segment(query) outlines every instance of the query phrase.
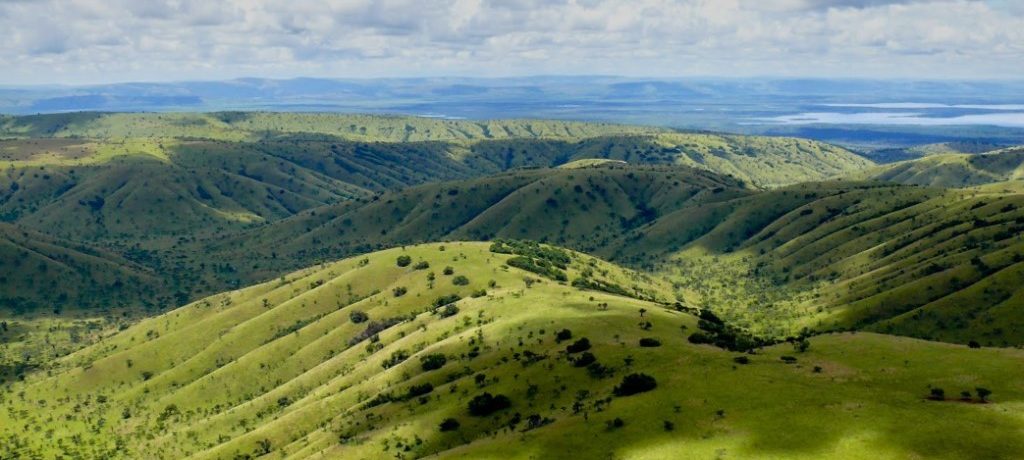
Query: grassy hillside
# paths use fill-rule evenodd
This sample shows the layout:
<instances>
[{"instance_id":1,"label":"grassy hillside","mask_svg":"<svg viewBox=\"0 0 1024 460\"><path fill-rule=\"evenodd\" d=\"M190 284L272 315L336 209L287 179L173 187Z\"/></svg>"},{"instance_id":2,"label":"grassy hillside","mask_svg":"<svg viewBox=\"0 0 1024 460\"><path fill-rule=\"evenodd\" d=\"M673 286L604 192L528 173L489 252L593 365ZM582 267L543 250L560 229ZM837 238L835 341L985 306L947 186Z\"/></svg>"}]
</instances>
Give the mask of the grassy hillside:
<instances>
[{"instance_id":1,"label":"grassy hillside","mask_svg":"<svg viewBox=\"0 0 1024 460\"><path fill-rule=\"evenodd\" d=\"M802 353L786 343L745 355L687 341L688 335L711 324L647 299L667 299L669 286L584 255L526 247L520 255L491 252L489 244L452 242L394 249L306 269L251 288L217 295L138 324L0 391L0 457L203 458L416 458L425 456L487 458L707 458L711 457L806 458L1012 458L1024 451L1023 385L1016 377L1024 357L1019 350L974 349L870 334L841 334L813 337ZM944 388L949 401L925 401L933 388ZM567 281L585 277L588 282L558 282L557 264L564 264ZM988 403L978 403L976 386L993 390ZM624 295L575 287L600 285ZM960 390L971 392L972 402L957 401ZM511 266L533 267L541 276Z\"/></svg>"},{"instance_id":2,"label":"grassy hillside","mask_svg":"<svg viewBox=\"0 0 1024 460\"><path fill-rule=\"evenodd\" d=\"M428 184L378 196L317 208L283 221L216 241L212 244L184 245L185 251L231 263L234 270L221 274L226 280L242 276L241 286L277 273L317 262L393 246L427 241L506 238L528 239L569 246L580 251L600 253L625 233L681 208L753 194L734 179L690 168L663 166L638 167L605 164L574 169L550 169L510 172L473 180Z\"/></svg>"},{"instance_id":3,"label":"grassy hillside","mask_svg":"<svg viewBox=\"0 0 1024 460\"><path fill-rule=\"evenodd\" d=\"M994 187L990 190L946 191L913 187L832 183L803 185L742 198L703 210L683 210L652 223L638 240L622 247L614 257L625 262L644 260L643 248L681 248L660 268L685 291L696 291L708 306L745 326L771 334L790 334L803 327L818 329L857 328L965 343L972 340L991 345L1018 345L1024 342L1022 319L1024 264L1024 193ZM677 231L683 222L706 231L688 234Z\"/></svg>"},{"instance_id":4,"label":"grassy hillside","mask_svg":"<svg viewBox=\"0 0 1024 460\"><path fill-rule=\"evenodd\" d=\"M941 187L968 187L991 183L1015 180L1024 180L1024 148L1016 147L983 154L941 154L910 161L900 162L868 169L850 174L855 178L867 178L901 183Z\"/></svg>"},{"instance_id":5,"label":"grassy hillside","mask_svg":"<svg viewBox=\"0 0 1024 460\"><path fill-rule=\"evenodd\" d=\"M83 112L15 117L0 119L0 138L84 138L99 139L122 138L198 138L231 141L252 141L274 136L297 134L318 134L349 140L369 142L467 141L490 139L527 138L581 138L612 134L660 133L659 128L598 123L534 120L473 121L418 117L325 113L238 112L202 113L109 113Z\"/></svg>"},{"instance_id":6,"label":"grassy hillside","mask_svg":"<svg viewBox=\"0 0 1024 460\"><path fill-rule=\"evenodd\" d=\"M869 158L879 163L888 163L918 159L924 157L935 155L962 154L977 154L995 151L1008 147L1010 145L974 140L955 141L917 145L909 147L887 148L873 150L866 153Z\"/></svg>"},{"instance_id":7,"label":"grassy hillside","mask_svg":"<svg viewBox=\"0 0 1024 460\"><path fill-rule=\"evenodd\" d=\"M5 316L32 310L45 310L72 307L107 308L143 305L143 298L152 301L164 300L169 304L173 304L161 277L146 268L107 251L84 245L62 241L8 224L0 224L0 303L3 307L0 315Z\"/></svg>"}]
</instances>

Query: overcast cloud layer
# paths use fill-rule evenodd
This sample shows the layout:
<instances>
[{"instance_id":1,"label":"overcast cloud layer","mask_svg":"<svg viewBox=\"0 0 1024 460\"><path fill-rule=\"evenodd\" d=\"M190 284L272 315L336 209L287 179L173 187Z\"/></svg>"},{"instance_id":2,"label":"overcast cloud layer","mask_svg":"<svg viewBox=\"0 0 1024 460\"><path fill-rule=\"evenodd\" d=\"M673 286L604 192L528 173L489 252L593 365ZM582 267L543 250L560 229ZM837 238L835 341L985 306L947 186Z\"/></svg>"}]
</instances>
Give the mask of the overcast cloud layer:
<instances>
[{"instance_id":1,"label":"overcast cloud layer","mask_svg":"<svg viewBox=\"0 0 1024 460\"><path fill-rule=\"evenodd\" d=\"M949 78L1020 78L1024 73L1024 8L1018 0L901 1L897 0L513 0L497 1L475 0L169 0L0 0L0 29L5 36L0 52L0 84L81 83L145 80L219 79L246 76L260 77L491 76L554 74L609 74L633 76L787 76Z\"/></svg>"}]
</instances>

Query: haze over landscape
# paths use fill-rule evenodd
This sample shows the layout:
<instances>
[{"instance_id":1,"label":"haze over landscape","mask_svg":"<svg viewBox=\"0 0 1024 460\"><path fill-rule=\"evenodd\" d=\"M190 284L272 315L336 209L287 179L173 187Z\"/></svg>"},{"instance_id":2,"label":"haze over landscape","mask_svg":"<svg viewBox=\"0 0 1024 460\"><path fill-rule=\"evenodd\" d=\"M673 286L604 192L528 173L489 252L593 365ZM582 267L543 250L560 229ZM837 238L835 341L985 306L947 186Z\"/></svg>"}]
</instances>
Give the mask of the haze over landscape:
<instances>
[{"instance_id":1,"label":"haze over landscape","mask_svg":"<svg viewBox=\"0 0 1024 460\"><path fill-rule=\"evenodd\" d=\"M6 32L0 77L0 459L267 458L964 459L1024 459L1024 78L1024 6L1012 0L668 0L194 1L0 0L0 29Z\"/></svg>"}]
</instances>

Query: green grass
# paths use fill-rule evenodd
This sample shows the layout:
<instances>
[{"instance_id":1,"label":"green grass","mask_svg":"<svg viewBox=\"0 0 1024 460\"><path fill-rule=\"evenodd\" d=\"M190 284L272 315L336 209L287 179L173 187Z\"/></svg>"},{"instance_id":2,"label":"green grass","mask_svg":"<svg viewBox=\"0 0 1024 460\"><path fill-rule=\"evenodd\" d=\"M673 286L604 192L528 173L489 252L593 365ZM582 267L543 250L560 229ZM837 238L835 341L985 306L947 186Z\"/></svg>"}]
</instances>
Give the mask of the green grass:
<instances>
[{"instance_id":1,"label":"green grass","mask_svg":"<svg viewBox=\"0 0 1024 460\"><path fill-rule=\"evenodd\" d=\"M686 337L698 328L696 318L657 303L574 288L502 265L511 255L491 253L487 243L450 242L393 249L306 269L258 286L215 296L147 320L60 361L45 374L36 373L0 392L0 452L5 456L137 458L231 458L269 451L268 458L360 458L440 456L482 458L709 458L1014 458L1024 451L1024 386L1017 377L1023 357L1019 350L980 349L865 333L818 336L804 354L783 343L749 355L750 364L735 364L736 353L687 342ZM650 278L577 253L567 266L570 280L584 273L669 302L670 287ZM586 336L599 363L614 369L611 378L595 378L566 360L565 345ZM377 344L350 342L368 323L354 324L349 318L353 310L365 311L372 322L402 315L406 320L381 331ZM944 388L950 396L982 385L994 391L990 404L925 401L930 386ZM509 396L511 407L486 417L470 416L467 401L484 392ZM613 388L630 373L645 373L658 380L655 390L626 397L612 397ZM368 404L383 393L396 397L425 382L435 387L425 398ZM455 316L432 315L434 299L452 293L462 294ZM440 370L422 371L419 357L443 352L448 361ZM461 422L458 430L442 433L437 426L449 416ZM656 338L663 345L647 349L637 344L642 337ZM570 329L574 338L556 344L555 333ZM528 418L535 414L545 424L528 430ZM413 265L397 267L398 255L410 255ZM471 280L465 287L450 281L460 273ZM527 364L525 351L547 357ZM606 427L615 417L624 420L621 428ZM780 361L783 354L797 357L795 365ZM421 259L430 262L427 270L412 268ZM452 266L454 275L442 275L444 266ZM389 367L396 355L409 357ZM407 290L395 298L397 286Z\"/></svg>"},{"instance_id":2,"label":"green grass","mask_svg":"<svg viewBox=\"0 0 1024 460\"><path fill-rule=\"evenodd\" d=\"M907 184L922 185L938 187L969 187L998 182L1024 180L1024 148L1015 147L982 154L936 154L919 159L884 165L851 174L855 178L869 178Z\"/></svg>"}]
</instances>

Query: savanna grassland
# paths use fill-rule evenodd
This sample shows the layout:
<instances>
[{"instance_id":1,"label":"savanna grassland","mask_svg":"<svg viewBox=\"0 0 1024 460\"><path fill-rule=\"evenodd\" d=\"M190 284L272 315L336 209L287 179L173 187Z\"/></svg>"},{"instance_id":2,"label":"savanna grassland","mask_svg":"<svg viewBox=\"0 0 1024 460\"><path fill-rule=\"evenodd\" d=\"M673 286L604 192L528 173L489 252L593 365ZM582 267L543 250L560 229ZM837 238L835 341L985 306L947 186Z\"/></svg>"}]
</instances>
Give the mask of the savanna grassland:
<instances>
[{"instance_id":1,"label":"savanna grassland","mask_svg":"<svg viewBox=\"0 0 1024 460\"><path fill-rule=\"evenodd\" d=\"M901 153L912 160L881 165L840 147L804 139L730 135L611 124L529 120L476 121L365 115L226 112L222 113L73 113L0 119L0 458L874 458L1010 459L1024 456L1024 353L1024 190L1019 147L978 154L983 145L932 145Z\"/></svg>"},{"instance_id":2,"label":"savanna grassland","mask_svg":"<svg viewBox=\"0 0 1024 460\"><path fill-rule=\"evenodd\" d=\"M540 247L526 252L476 243L452 242L394 249L323 265L239 291L217 295L142 322L66 358L3 393L4 449L28 456L210 458L264 457L409 458L434 454L480 458L678 457L841 458L909 457L948 458L1009 458L1024 449L1020 412L1019 350L983 350L866 333L820 335L797 347L783 342L748 355L688 341L693 331L716 330L716 319L663 303L672 290L653 279L583 255ZM925 400L939 387L951 394L948 401ZM999 388L980 405L977 388ZM515 258L532 260L526 266L545 275L513 267ZM971 392L972 400L960 401L959 391Z\"/></svg>"}]
</instances>

